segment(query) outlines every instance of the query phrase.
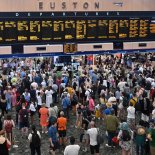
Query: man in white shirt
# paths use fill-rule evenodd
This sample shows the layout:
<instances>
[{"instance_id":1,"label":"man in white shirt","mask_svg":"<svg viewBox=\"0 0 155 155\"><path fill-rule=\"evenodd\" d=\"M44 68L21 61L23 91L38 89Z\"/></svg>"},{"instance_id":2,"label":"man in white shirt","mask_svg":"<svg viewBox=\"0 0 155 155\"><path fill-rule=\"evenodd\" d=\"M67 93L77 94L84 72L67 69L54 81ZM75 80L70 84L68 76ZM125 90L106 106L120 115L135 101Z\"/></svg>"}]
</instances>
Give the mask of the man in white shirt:
<instances>
[{"instance_id":1,"label":"man in white shirt","mask_svg":"<svg viewBox=\"0 0 155 155\"><path fill-rule=\"evenodd\" d=\"M89 138L89 141L91 142L89 142L91 154L94 155L95 151L96 153L96 155L99 155L99 145L97 144L97 140L98 130L95 126L95 122L93 121L91 121L90 124L90 129L87 130L87 134Z\"/></svg>"},{"instance_id":2,"label":"man in white shirt","mask_svg":"<svg viewBox=\"0 0 155 155\"><path fill-rule=\"evenodd\" d=\"M71 145L66 146L65 150L64 151L64 155L79 155L80 146L76 144L73 143L75 143L75 139L72 135L72 137L70 137L70 143Z\"/></svg>"},{"instance_id":3,"label":"man in white shirt","mask_svg":"<svg viewBox=\"0 0 155 155\"><path fill-rule=\"evenodd\" d=\"M89 101L89 97L92 90L88 87L90 86L87 86L87 89L85 93L86 99L86 101Z\"/></svg>"}]
</instances>

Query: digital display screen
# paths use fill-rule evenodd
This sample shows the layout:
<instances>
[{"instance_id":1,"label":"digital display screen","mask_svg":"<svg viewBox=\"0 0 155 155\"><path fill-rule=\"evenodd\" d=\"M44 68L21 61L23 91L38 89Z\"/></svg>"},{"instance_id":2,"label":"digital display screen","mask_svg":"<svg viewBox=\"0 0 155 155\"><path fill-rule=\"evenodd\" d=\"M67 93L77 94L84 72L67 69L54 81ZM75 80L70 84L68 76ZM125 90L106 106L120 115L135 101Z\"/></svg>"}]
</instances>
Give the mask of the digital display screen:
<instances>
[{"instance_id":1,"label":"digital display screen","mask_svg":"<svg viewBox=\"0 0 155 155\"><path fill-rule=\"evenodd\" d=\"M37 43L55 43L78 42L93 42L91 41L100 42L108 41L112 42L121 41L151 40L155 40L155 20L150 17L136 17L138 18L124 17L94 17L72 17L42 18L44 17L36 18L16 18L14 19L10 18L6 18L0 19L0 44L8 44L21 43L26 44L26 43L30 44Z\"/></svg>"},{"instance_id":2,"label":"digital display screen","mask_svg":"<svg viewBox=\"0 0 155 155\"><path fill-rule=\"evenodd\" d=\"M77 44L73 43L66 43L68 44L64 44L64 53L67 53L65 54L69 53L73 53L77 52Z\"/></svg>"}]
</instances>

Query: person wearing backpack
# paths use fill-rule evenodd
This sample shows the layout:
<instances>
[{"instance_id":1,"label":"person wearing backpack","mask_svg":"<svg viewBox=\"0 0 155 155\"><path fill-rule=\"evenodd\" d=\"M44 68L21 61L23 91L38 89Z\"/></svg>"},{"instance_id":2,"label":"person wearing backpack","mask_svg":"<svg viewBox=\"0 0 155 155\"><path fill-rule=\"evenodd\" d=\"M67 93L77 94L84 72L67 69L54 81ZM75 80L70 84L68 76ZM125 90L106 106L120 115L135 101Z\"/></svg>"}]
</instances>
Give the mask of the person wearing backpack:
<instances>
[{"instance_id":1,"label":"person wearing backpack","mask_svg":"<svg viewBox=\"0 0 155 155\"><path fill-rule=\"evenodd\" d=\"M125 122L124 122L120 125L120 129L121 129L118 134L117 139L119 140L119 144L122 149L122 155L131 155L132 153L131 154L132 144L133 132L131 131L127 123Z\"/></svg>"},{"instance_id":2,"label":"person wearing backpack","mask_svg":"<svg viewBox=\"0 0 155 155\"><path fill-rule=\"evenodd\" d=\"M22 136L26 135L24 136L26 136L28 132L29 122L29 113L27 109L26 110L26 106L24 102L22 105L22 108L19 112L20 125L21 133L22 131Z\"/></svg>"},{"instance_id":3,"label":"person wearing backpack","mask_svg":"<svg viewBox=\"0 0 155 155\"><path fill-rule=\"evenodd\" d=\"M15 124L13 120L11 119L11 115L8 114L7 117L6 121L5 119L4 122L3 128L4 126L6 136L11 143L12 143L13 137L13 132L12 131L15 126Z\"/></svg>"},{"instance_id":4,"label":"person wearing backpack","mask_svg":"<svg viewBox=\"0 0 155 155\"><path fill-rule=\"evenodd\" d=\"M35 155L35 151L37 154L37 155L41 155L41 149L40 151L41 145L41 137L40 132L36 130L36 126L34 125L32 125L32 132L29 134L28 139L30 143L31 155Z\"/></svg>"}]
</instances>

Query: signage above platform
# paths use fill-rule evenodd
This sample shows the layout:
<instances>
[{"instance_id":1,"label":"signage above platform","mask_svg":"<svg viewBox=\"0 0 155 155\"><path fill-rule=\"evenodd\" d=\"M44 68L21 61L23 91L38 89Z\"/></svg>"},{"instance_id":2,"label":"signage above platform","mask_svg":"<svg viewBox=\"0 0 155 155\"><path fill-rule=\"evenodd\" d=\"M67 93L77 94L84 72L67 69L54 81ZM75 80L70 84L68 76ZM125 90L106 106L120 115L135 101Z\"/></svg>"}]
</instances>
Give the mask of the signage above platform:
<instances>
[{"instance_id":1,"label":"signage above platform","mask_svg":"<svg viewBox=\"0 0 155 155\"><path fill-rule=\"evenodd\" d=\"M84 11L155 11L155 0L88 0L90 1L84 0L0 0L0 12L22 12L26 11L27 12L40 12L40 11L44 12L49 11L60 12L67 11L65 12L72 11L79 11L77 12Z\"/></svg>"}]
</instances>

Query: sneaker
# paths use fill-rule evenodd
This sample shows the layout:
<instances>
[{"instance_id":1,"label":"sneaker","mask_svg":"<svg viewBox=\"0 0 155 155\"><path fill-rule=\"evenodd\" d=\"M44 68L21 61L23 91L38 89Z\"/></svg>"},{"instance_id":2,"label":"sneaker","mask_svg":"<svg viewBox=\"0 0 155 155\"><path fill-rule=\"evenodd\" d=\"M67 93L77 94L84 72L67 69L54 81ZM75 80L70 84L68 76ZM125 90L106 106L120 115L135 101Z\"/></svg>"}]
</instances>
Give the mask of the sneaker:
<instances>
[{"instance_id":1,"label":"sneaker","mask_svg":"<svg viewBox=\"0 0 155 155\"><path fill-rule=\"evenodd\" d=\"M42 135L44 132L45 131L42 131Z\"/></svg>"},{"instance_id":2,"label":"sneaker","mask_svg":"<svg viewBox=\"0 0 155 155\"><path fill-rule=\"evenodd\" d=\"M107 144L106 143L106 147L112 148L111 147L111 146Z\"/></svg>"},{"instance_id":3,"label":"sneaker","mask_svg":"<svg viewBox=\"0 0 155 155\"><path fill-rule=\"evenodd\" d=\"M18 148L18 145L13 145L13 148Z\"/></svg>"},{"instance_id":4,"label":"sneaker","mask_svg":"<svg viewBox=\"0 0 155 155\"><path fill-rule=\"evenodd\" d=\"M48 132L49 131L45 131L46 135Z\"/></svg>"},{"instance_id":5,"label":"sneaker","mask_svg":"<svg viewBox=\"0 0 155 155\"><path fill-rule=\"evenodd\" d=\"M85 148L84 147L83 152L87 152L87 148Z\"/></svg>"}]
</instances>

